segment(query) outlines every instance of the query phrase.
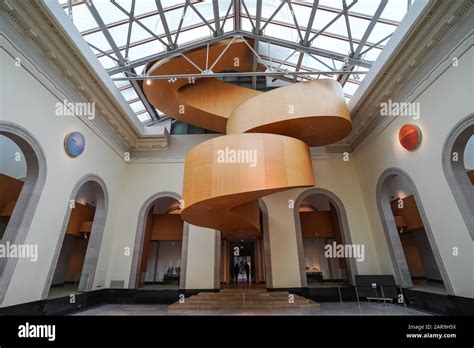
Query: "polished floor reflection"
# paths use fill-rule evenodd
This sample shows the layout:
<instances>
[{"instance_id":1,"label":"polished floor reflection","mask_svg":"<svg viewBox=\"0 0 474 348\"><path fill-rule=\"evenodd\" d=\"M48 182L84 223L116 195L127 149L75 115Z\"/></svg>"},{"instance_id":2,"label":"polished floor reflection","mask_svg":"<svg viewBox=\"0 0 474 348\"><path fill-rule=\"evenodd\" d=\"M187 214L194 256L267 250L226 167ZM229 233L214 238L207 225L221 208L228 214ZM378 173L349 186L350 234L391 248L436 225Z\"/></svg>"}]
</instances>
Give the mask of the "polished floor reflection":
<instances>
[{"instance_id":1,"label":"polished floor reflection","mask_svg":"<svg viewBox=\"0 0 474 348\"><path fill-rule=\"evenodd\" d=\"M385 305L380 303L362 303L359 305L355 302L346 302L342 304L338 302L328 302L320 304L319 310L307 309L252 310L193 310L168 312L168 305L140 305L122 304L106 305L86 310L74 315L84 315L88 316L99 315L124 316L137 316L196 315L257 315L261 316L284 315L296 316L309 315L319 316L332 315L341 315L354 316L365 315L388 316L406 315L410 316L417 315L431 315L431 314L406 307L390 304Z\"/></svg>"}]
</instances>

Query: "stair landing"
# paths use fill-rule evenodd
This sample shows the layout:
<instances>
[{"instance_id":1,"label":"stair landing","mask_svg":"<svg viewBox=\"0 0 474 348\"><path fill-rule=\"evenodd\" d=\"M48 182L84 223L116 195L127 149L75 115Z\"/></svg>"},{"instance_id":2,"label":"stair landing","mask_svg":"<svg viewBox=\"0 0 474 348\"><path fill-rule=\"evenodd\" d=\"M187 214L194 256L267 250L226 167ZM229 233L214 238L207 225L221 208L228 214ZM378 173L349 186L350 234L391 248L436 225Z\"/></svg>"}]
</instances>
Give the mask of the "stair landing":
<instances>
[{"instance_id":1,"label":"stair landing","mask_svg":"<svg viewBox=\"0 0 474 348\"><path fill-rule=\"evenodd\" d=\"M265 289L246 289L243 293L242 289L223 289L218 292L201 292L188 298L185 298L183 303L175 302L167 308L172 311L177 310L214 310L231 309L235 310L244 309L273 309L306 309L319 310L319 304L313 301L286 291L279 291L269 292Z\"/></svg>"}]
</instances>

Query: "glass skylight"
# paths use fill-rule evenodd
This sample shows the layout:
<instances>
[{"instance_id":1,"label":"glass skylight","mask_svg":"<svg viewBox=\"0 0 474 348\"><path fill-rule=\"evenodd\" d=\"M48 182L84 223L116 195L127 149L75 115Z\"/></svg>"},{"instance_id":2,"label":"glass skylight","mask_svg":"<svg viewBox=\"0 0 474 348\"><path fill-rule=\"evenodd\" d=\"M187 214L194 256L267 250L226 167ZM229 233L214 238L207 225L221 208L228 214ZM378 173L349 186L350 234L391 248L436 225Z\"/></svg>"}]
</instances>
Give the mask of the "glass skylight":
<instances>
[{"instance_id":1,"label":"glass skylight","mask_svg":"<svg viewBox=\"0 0 474 348\"><path fill-rule=\"evenodd\" d=\"M155 60L157 55L161 58L185 45L231 33L241 34L250 40L259 40L257 52L264 63L273 69L302 72L296 76L281 76L284 80L292 82L321 78L334 78L341 82L347 101L353 96L371 65L377 58L408 11L409 1L359 0L262 0L261 15L257 19L259 0L240 0L240 8L236 9L234 0L217 0L218 11L216 16L213 0L58 0L103 66L113 78L140 75L147 63ZM164 116L144 99L140 84L135 81L113 81L140 121L146 123ZM96 8L99 18L90 10L89 1ZM342 70L361 73L359 74L331 73ZM304 72L324 72L320 75L309 75ZM163 16L159 16L159 4L163 10ZM259 21L261 33L256 27Z\"/></svg>"}]
</instances>

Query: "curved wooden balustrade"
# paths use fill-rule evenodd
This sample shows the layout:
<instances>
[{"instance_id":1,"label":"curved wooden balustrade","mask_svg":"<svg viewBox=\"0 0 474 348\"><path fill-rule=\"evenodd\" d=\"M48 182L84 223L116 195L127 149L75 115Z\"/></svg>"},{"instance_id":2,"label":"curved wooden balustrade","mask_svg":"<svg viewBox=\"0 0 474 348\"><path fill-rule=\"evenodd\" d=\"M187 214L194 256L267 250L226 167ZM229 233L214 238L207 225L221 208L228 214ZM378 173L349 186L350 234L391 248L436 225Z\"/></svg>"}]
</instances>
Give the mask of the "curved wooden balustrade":
<instances>
[{"instance_id":1,"label":"curved wooden balustrade","mask_svg":"<svg viewBox=\"0 0 474 348\"><path fill-rule=\"evenodd\" d=\"M190 124L227 134L201 143L191 150L186 156L183 189L184 208L180 216L191 224L220 230L224 237L251 238L260 236L258 199L270 194L293 188L315 186L311 159L308 145L319 146L331 144L347 136L352 127L347 107L340 84L334 80L316 80L294 84L263 93L211 78L196 79L192 81L181 78L175 81L154 80L144 86L145 94L155 107L175 118ZM251 71L253 55L247 45L241 40L236 39L214 66L212 72L233 71ZM150 76L192 73L199 73L198 69L184 57L178 56L156 62L147 69ZM206 47L202 47L185 55L202 69L206 69ZM208 67L218 58L230 41L226 40L208 47Z\"/></svg>"}]
</instances>

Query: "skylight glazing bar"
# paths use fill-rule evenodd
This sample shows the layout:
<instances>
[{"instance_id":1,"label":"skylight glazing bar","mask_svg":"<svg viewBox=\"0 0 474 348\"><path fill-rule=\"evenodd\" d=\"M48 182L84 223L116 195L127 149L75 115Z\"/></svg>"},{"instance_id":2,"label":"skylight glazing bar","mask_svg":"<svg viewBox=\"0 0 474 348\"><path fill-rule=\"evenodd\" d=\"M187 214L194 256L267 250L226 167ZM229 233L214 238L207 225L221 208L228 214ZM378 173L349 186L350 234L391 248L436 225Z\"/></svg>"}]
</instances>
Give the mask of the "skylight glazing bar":
<instances>
[{"instance_id":1,"label":"skylight glazing bar","mask_svg":"<svg viewBox=\"0 0 474 348\"><path fill-rule=\"evenodd\" d=\"M261 29L263 31L266 27L276 15L284 5L287 1L288 0L282 0L280 4L277 8L265 23Z\"/></svg>"},{"instance_id":2,"label":"skylight glazing bar","mask_svg":"<svg viewBox=\"0 0 474 348\"><path fill-rule=\"evenodd\" d=\"M245 3L245 0L241 0L241 2L246 13L249 19L250 23L252 27L252 29L255 33L256 27L254 24L249 12Z\"/></svg>"},{"instance_id":3,"label":"skylight glazing bar","mask_svg":"<svg viewBox=\"0 0 474 348\"><path fill-rule=\"evenodd\" d=\"M134 16L135 6L135 0L132 0L130 14L128 25L129 26L128 28L126 45L125 58L129 58L128 57L130 45L131 36L133 23L132 17Z\"/></svg>"},{"instance_id":4,"label":"skylight glazing bar","mask_svg":"<svg viewBox=\"0 0 474 348\"><path fill-rule=\"evenodd\" d=\"M287 3L289 7L294 23L296 29L299 36L301 42L303 41L303 37L297 19L290 1L287 2Z\"/></svg>"},{"instance_id":5,"label":"skylight glazing bar","mask_svg":"<svg viewBox=\"0 0 474 348\"><path fill-rule=\"evenodd\" d=\"M260 35L256 35L253 33L245 31L241 34L250 38L259 40L261 42L266 42L274 44L278 46L295 49L298 51L306 53L311 53L327 58L331 59L333 58L340 61L348 60L352 64L363 67L368 68L372 67L372 62L363 59L347 58L347 55L311 46L307 47L301 45L295 42L290 41L278 38L271 37Z\"/></svg>"},{"instance_id":6,"label":"skylight glazing bar","mask_svg":"<svg viewBox=\"0 0 474 348\"><path fill-rule=\"evenodd\" d=\"M383 42L390 38L393 34L394 33L391 33L385 37L377 42L371 45L365 50L360 53L360 56L362 56L370 50L378 46Z\"/></svg>"},{"instance_id":7,"label":"skylight glazing bar","mask_svg":"<svg viewBox=\"0 0 474 348\"><path fill-rule=\"evenodd\" d=\"M169 45L165 42L152 31L138 20L122 7L118 4L117 4L115 0L111 0L112 5L113 4L126 15L128 16L137 24L151 35L157 40L163 44L164 46L169 47ZM107 29L106 25L104 28Z\"/></svg>"},{"instance_id":8,"label":"skylight glazing bar","mask_svg":"<svg viewBox=\"0 0 474 348\"><path fill-rule=\"evenodd\" d=\"M349 18L348 13L346 0L342 0L344 13L346 27L349 41L351 52L352 55L354 52L354 47L351 30Z\"/></svg>"},{"instance_id":9,"label":"skylight glazing bar","mask_svg":"<svg viewBox=\"0 0 474 348\"><path fill-rule=\"evenodd\" d=\"M155 2L159 15L162 24L168 43L169 50L173 48L173 42L171 37L170 32L163 8L162 3L161 5L161 0L155 0Z\"/></svg>"},{"instance_id":10,"label":"skylight glazing bar","mask_svg":"<svg viewBox=\"0 0 474 348\"><path fill-rule=\"evenodd\" d=\"M329 27L335 22L343 15L353 6L357 3L357 0L354 0L352 3L340 12L325 26L309 40L310 44L312 42L320 35Z\"/></svg>"},{"instance_id":11,"label":"skylight glazing bar","mask_svg":"<svg viewBox=\"0 0 474 348\"><path fill-rule=\"evenodd\" d=\"M218 0L213 0L213 7L214 23L216 36L221 34L220 21L219 8L219 4Z\"/></svg>"},{"instance_id":12,"label":"skylight glazing bar","mask_svg":"<svg viewBox=\"0 0 474 348\"><path fill-rule=\"evenodd\" d=\"M382 0L378 7L357 47L354 53L349 57L358 59L363 48L379 19L389 0ZM347 75L341 75L339 80L343 87L348 79ZM354 70L354 65L347 62L342 70Z\"/></svg>"},{"instance_id":13,"label":"skylight glazing bar","mask_svg":"<svg viewBox=\"0 0 474 348\"><path fill-rule=\"evenodd\" d=\"M268 71L246 72L236 72L214 73L200 74L202 73L180 74L170 74L147 76L132 76L113 78L111 79L115 81L127 81L134 82L144 80L155 80L177 78L175 79L206 78L239 77L258 76L277 77L287 75L326 75L330 76L338 74L347 75L356 75L369 73L366 71L359 72L347 71L316 71L312 70L310 71ZM264 64L263 60L261 64Z\"/></svg>"},{"instance_id":14,"label":"skylight glazing bar","mask_svg":"<svg viewBox=\"0 0 474 348\"><path fill-rule=\"evenodd\" d=\"M302 45L304 46L308 46L308 43L309 37L311 33L314 22L315 16L318 8L319 2L319 0L313 0L313 4L306 28L305 35L302 41ZM300 52L297 63L296 70L299 70L301 66L304 57L304 53ZM295 81L297 77L295 75Z\"/></svg>"},{"instance_id":15,"label":"skylight glazing bar","mask_svg":"<svg viewBox=\"0 0 474 348\"><path fill-rule=\"evenodd\" d=\"M226 22L229 17L230 13L231 8L232 9L233 4L232 0L229 4L229 6L227 10L226 14L222 22L220 29L220 32L222 35L224 27Z\"/></svg>"},{"instance_id":16,"label":"skylight glazing bar","mask_svg":"<svg viewBox=\"0 0 474 348\"><path fill-rule=\"evenodd\" d=\"M125 65L126 61L122 55L101 17L92 1L85 2L86 3L91 14L95 20L97 24L101 29L104 36L117 57L121 66ZM143 104L151 116L156 119L158 118L155 113L153 108L151 107L143 93L142 89L135 80L130 80L130 82L134 88L136 93L142 100ZM132 68L128 68L128 70L124 72L126 76L130 78L134 79L137 77L131 77L128 75L132 74L136 75Z\"/></svg>"},{"instance_id":17,"label":"skylight glazing bar","mask_svg":"<svg viewBox=\"0 0 474 348\"><path fill-rule=\"evenodd\" d=\"M216 35L216 31L214 29L209 23L202 15L193 4L190 0L186 0L189 5L198 16L209 28L213 33L215 35Z\"/></svg>"},{"instance_id":18,"label":"skylight glazing bar","mask_svg":"<svg viewBox=\"0 0 474 348\"><path fill-rule=\"evenodd\" d=\"M256 8L255 29L255 33L257 34L261 34L260 26L261 26L262 1L263 0L257 0L256 3ZM257 63L257 58L254 54L252 66L252 71L256 71L258 62ZM255 77L252 77L252 89L256 89L257 87L257 76L253 76ZM254 50L258 52L259 42L258 40L254 40Z\"/></svg>"},{"instance_id":19,"label":"skylight glazing bar","mask_svg":"<svg viewBox=\"0 0 474 348\"><path fill-rule=\"evenodd\" d=\"M187 1L184 6L182 15L180 19L180 20L176 33L174 42L173 44L175 48L177 45L178 38L181 32L182 27L186 13L188 5Z\"/></svg>"}]
</instances>

